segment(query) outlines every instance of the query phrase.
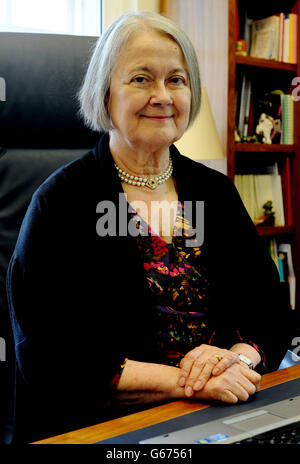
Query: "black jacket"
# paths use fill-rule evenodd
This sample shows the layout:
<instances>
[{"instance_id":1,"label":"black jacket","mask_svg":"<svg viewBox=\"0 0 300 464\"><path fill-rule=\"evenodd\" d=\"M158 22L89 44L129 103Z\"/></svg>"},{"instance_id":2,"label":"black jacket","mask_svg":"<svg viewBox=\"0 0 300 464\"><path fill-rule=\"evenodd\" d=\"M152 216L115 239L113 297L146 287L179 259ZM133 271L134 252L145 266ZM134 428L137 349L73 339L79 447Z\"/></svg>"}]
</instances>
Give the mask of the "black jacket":
<instances>
[{"instance_id":1,"label":"black jacket","mask_svg":"<svg viewBox=\"0 0 300 464\"><path fill-rule=\"evenodd\" d=\"M95 210L100 201L109 200L116 204L117 232L119 195L122 189L108 146L108 136L104 135L94 150L59 169L46 180L34 194L22 225L17 243L9 268L7 282L10 313L14 335L17 364L16 403L16 441L31 441L96 423L105 419L105 406L111 395L111 380L125 357L142 361L156 361L156 347L152 344L156 323L151 307L151 295L144 281L143 267L134 238L129 236L112 236L100 237L96 232L96 223L99 217ZM210 313L210 323L216 330L215 344L229 348L233 342L233 333L236 329L260 346L266 354L268 369L273 370L277 368L288 347L287 308L281 301L278 273L273 261L265 250L232 182L225 176L183 156L172 145L171 152L180 201L205 201L205 211L203 252L207 253L212 294Z\"/></svg>"}]
</instances>

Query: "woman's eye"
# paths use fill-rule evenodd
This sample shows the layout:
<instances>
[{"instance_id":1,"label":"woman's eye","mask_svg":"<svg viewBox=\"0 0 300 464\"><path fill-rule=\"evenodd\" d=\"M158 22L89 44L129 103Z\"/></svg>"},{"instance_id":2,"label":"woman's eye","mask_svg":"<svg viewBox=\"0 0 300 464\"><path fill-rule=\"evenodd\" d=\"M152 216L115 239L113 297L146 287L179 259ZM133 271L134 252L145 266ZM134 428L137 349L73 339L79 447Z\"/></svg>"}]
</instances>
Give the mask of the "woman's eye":
<instances>
[{"instance_id":1,"label":"woman's eye","mask_svg":"<svg viewBox=\"0 0 300 464\"><path fill-rule=\"evenodd\" d=\"M137 83L142 84L147 82L147 79L143 76L137 76L133 78L133 82Z\"/></svg>"},{"instance_id":2,"label":"woman's eye","mask_svg":"<svg viewBox=\"0 0 300 464\"><path fill-rule=\"evenodd\" d=\"M175 76L170 79L170 81L171 83L177 85L184 85L185 83L185 82L184 78L177 76Z\"/></svg>"}]
</instances>

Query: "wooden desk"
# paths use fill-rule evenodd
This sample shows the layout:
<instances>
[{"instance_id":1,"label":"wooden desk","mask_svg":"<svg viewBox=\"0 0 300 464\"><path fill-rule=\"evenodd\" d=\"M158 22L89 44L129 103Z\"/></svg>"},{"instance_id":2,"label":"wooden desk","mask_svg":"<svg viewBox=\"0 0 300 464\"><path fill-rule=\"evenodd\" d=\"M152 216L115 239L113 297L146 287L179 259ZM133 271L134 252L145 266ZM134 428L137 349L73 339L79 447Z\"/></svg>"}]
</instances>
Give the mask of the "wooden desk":
<instances>
[{"instance_id":1,"label":"wooden desk","mask_svg":"<svg viewBox=\"0 0 300 464\"><path fill-rule=\"evenodd\" d=\"M137 413L85 428L35 442L35 444L90 444L155 424L195 411L209 407L209 405L186 400L173 402ZM260 390L300 377L300 365L299 365L264 375L261 382Z\"/></svg>"}]
</instances>

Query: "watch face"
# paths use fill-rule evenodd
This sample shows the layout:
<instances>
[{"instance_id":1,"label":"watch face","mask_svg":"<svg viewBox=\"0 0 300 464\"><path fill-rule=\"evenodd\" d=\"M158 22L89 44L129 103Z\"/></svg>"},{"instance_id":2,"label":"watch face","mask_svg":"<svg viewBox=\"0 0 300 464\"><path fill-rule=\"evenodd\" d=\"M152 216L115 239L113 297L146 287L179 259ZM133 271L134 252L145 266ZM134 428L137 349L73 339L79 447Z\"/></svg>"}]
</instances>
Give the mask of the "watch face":
<instances>
[{"instance_id":1,"label":"watch face","mask_svg":"<svg viewBox=\"0 0 300 464\"><path fill-rule=\"evenodd\" d=\"M245 356L241 354L239 354L239 359L243 362L248 365L249 368L254 369L254 365L250 359Z\"/></svg>"}]
</instances>

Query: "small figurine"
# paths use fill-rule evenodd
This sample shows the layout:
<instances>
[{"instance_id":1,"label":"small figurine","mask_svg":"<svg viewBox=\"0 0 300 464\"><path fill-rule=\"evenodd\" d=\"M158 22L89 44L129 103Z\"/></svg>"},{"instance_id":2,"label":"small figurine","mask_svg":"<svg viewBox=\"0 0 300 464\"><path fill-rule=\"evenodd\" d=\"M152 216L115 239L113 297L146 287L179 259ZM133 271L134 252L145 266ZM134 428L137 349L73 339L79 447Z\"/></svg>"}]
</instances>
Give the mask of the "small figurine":
<instances>
[{"instance_id":1,"label":"small figurine","mask_svg":"<svg viewBox=\"0 0 300 464\"><path fill-rule=\"evenodd\" d=\"M272 143L280 143L280 138L282 131L282 124L280 119L275 119L273 122L273 130L271 135Z\"/></svg>"},{"instance_id":2,"label":"small figurine","mask_svg":"<svg viewBox=\"0 0 300 464\"><path fill-rule=\"evenodd\" d=\"M260 135L263 135L262 142L266 144L272 144L271 134L273 130L274 126L274 120L271 116L267 115L263 112L260 116L258 125L256 127L256 133Z\"/></svg>"},{"instance_id":3,"label":"small figurine","mask_svg":"<svg viewBox=\"0 0 300 464\"><path fill-rule=\"evenodd\" d=\"M274 216L275 214L275 212L273 210L273 202L269 200L269 201L266 202L263 206L264 211L265 215L270 216Z\"/></svg>"},{"instance_id":4,"label":"small figurine","mask_svg":"<svg viewBox=\"0 0 300 464\"><path fill-rule=\"evenodd\" d=\"M241 138L239 134L237 129L235 127L234 136L234 140L236 143L241 142Z\"/></svg>"},{"instance_id":5,"label":"small figurine","mask_svg":"<svg viewBox=\"0 0 300 464\"><path fill-rule=\"evenodd\" d=\"M256 227L263 226L274 226L275 220L275 213L273 210L273 202L269 200L263 205L264 213L261 217L254 221L254 223Z\"/></svg>"},{"instance_id":6,"label":"small figurine","mask_svg":"<svg viewBox=\"0 0 300 464\"><path fill-rule=\"evenodd\" d=\"M236 41L236 54L238 55L247 56L247 44L245 40L243 39L239 39L241 40Z\"/></svg>"},{"instance_id":7,"label":"small figurine","mask_svg":"<svg viewBox=\"0 0 300 464\"><path fill-rule=\"evenodd\" d=\"M243 136L242 139L242 143L249 143L247 144L251 143L253 144L254 143L259 143L256 135L252 135L254 136Z\"/></svg>"}]
</instances>

